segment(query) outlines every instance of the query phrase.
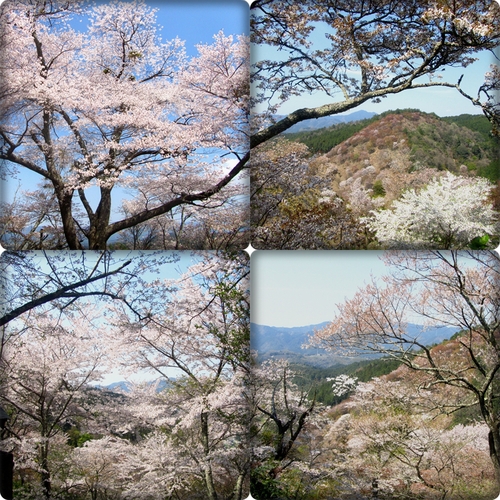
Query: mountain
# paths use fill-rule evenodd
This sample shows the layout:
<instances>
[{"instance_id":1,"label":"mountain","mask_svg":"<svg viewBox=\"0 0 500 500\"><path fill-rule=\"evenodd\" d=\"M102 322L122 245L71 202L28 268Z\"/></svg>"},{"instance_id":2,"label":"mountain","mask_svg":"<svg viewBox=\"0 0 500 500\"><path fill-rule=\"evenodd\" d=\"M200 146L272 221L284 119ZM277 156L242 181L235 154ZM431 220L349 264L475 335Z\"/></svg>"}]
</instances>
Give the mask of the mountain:
<instances>
[{"instance_id":1,"label":"mountain","mask_svg":"<svg viewBox=\"0 0 500 500\"><path fill-rule=\"evenodd\" d=\"M335 115L312 119L305 120L290 127L285 133L286 134L308 131L330 127L339 124L368 119L374 117L376 113L361 110L345 115ZM278 120L285 117L284 115L276 115L274 119Z\"/></svg>"},{"instance_id":2,"label":"mountain","mask_svg":"<svg viewBox=\"0 0 500 500\"><path fill-rule=\"evenodd\" d=\"M105 386L95 386L100 389L111 392L126 393L130 392L131 388L130 382L124 381L119 381L111 383ZM159 381L156 391L160 392L167 388L171 387L170 383L163 379ZM150 381L149 384L153 385L157 381Z\"/></svg>"},{"instance_id":3,"label":"mountain","mask_svg":"<svg viewBox=\"0 0 500 500\"><path fill-rule=\"evenodd\" d=\"M491 126L486 118L473 115L463 115L456 117L441 118L436 115L413 110L395 110L360 122L340 124L323 129L287 135L290 140L305 143L313 154L320 154L310 166L314 171L332 180L332 189L336 190L341 182L347 180L359 170L367 166L373 167L372 172L374 176L378 175L385 176L390 171L413 172L427 168L450 171L457 174L467 172L484 176L495 182L500 176L498 161L498 152L499 142L488 133Z\"/></svg>"},{"instance_id":4,"label":"mountain","mask_svg":"<svg viewBox=\"0 0 500 500\"><path fill-rule=\"evenodd\" d=\"M364 354L352 357L338 356L330 353L324 349L314 348L305 349L301 347L314 332L326 326L328 322L318 324L296 327L275 327L251 323L251 349L257 352L259 362L272 357L287 358L290 362L295 363L325 367L332 366L336 364L346 364L365 359L372 359L379 356ZM458 329L451 327L439 327L426 330L420 325L409 324L408 331L410 335L426 345L434 345L439 343L455 334Z\"/></svg>"}]
</instances>

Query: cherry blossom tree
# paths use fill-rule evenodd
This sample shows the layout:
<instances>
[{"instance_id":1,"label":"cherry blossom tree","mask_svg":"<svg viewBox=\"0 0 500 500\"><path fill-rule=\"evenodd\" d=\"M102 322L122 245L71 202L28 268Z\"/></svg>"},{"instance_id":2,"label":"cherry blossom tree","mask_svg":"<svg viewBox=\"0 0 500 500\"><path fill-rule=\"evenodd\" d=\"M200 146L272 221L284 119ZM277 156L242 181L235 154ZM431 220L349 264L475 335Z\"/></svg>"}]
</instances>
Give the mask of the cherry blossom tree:
<instances>
[{"instance_id":1,"label":"cherry blossom tree","mask_svg":"<svg viewBox=\"0 0 500 500\"><path fill-rule=\"evenodd\" d=\"M21 322L16 327L3 354L0 376L2 388L0 395L1 405L11 413L11 423L9 427L11 438L2 442L2 448L9 447L11 451L24 446L19 442L30 441L33 449L31 459L34 473L40 477L40 495L44 498L51 498L52 486L51 454L56 446L61 445L59 437L63 432L63 425L72 418L85 417L85 412L81 404L82 391L84 387L100 379L102 375L100 366L104 359L104 352L99 345L99 338L103 333L97 325L74 316L69 324L60 321L57 317L43 311L28 319L27 323Z\"/></svg>"},{"instance_id":2,"label":"cherry blossom tree","mask_svg":"<svg viewBox=\"0 0 500 500\"><path fill-rule=\"evenodd\" d=\"M360 289L352 298L337 306L338 313L333 321L311 338L311 344L324 346L336 352L376 352L395 357L417 374L424 376L422 387L442 386L460 392L461 398L442 401L438 406L444 413L475 405L479 407L480 414L488 429L489 452L496 475L497 486L500 486L500 416L498 412L498 392L500 361L499 350L499 318L500 309L498 287L500 257L494 252L457 252L428 251L424 252L388 252L384 258L390 270L389 275ZM408 323L416 318L428 325L457 327L456 340L432 351L420 338L408 334Z\"/></svg>"},{"instance_id":3,"label":"cherry blossom tree","mask_svg":"<svg viewBox=\"0 0 500 500\"><path fill-rule=\"evenodd\" d=\"M96 500L100 498L116 498L125 488L130 475L133 471L128 465L130 455L134 454L133 445L128 441L112 436L106 436L101 439L87 441L82 447L76 448L68 459L71 468L69 476L64 486L68 491L77 492L82 496L89 494L92 500ZM159 455L153 455L153 459Z\"/></svg>"},{"instance_id":4,"label":"cherry blossom tree","mask_svg":"<svg viewBox=\"0 0 500 500\"><path fill-rule=\"evenodd\" d=\"M3 175L12 175L18 169L25 169L38 176L41 182L39 189L25 196L37 197L40 190L44 191L51 207L42 207L37 217L29 219L32 226L24 236L23 248L43 248L56 242L70 249L104 249L113 235L186 205L202 210L210 207L211 197L227 200L246 192L241 173L248 158L247 132L248 102L248 44L244 36L234 37L216 33L212 44L198 46L198 56L189 60L180 39L163 42L157 33L155 10L138 0L97 5L88 10L88 31L76 32L69 23L72 13L81 14L81 4L46 1L8 3L3 5L1 27L3 52L1 69L2 123L0 130L0 159L7 161ZM114 205L118 189L130 191L136 208L118 220L111 221L119 207ZM60 235L45 241L42 229ZM9 247L9 233L3 243Z\"/></svg>"},{"instance_id":5,"label":"cherry blossom tree","mask_svg":"<svg viewBox=\"0 0 500 500\"><path fill-rule=\"evenodd\" d=\"M276 249L300 249L305 247L317 249L334 248L341 249L361 246L365 239L362 228L357 224L357 220L341 198L330 189L329 182L314 174L310 167L310 161L307 146L280 139L253 150L251 162L251 208L252 244L255 248Z\"/></svg>"},{"instance_id":6,"label":"cherry blossom tree","mask_svg":"<svg viewBox=\"0 0 500 500\"><path fill-rule=\"evenodd\" d=\"M408 498L419 496L426 498L470 498L483 492L493 498L494 474L488 451L488 427L485 423L456 424L451 416L440 415L431 401L438 397L445 399L450 396L446 387L426 388L419 386L420 380L415 381L410 371L403 367L389 375L359 384L350 399L343 403L343 411L349 410L328 427L324 440L336 450L341 449L343 454L335 460L340 476L357 492L366 494L376 488L381 496Z\"/></svg>"},{"instance_id":7,"label":"cherry blossom tree","mask_svg":"<svg viewBox=\"0 0 500 500\"><path fill-rule=\"evenodd\" d=\"M191 254L194 264L174 279L160 279L155 273L165 265L176 265L176 253L127 254L125 258L106 252L65 253L48 254L42 264L26 255L26 286L19 293L11 286L13 304L44 298L40 303L27 309L6 323L1 367L0 402L11 417L2 446L15 454L16 473L25 481L23 491L27 498L139 498L243 499L248 491L250 451L247 445L248 424L247 383L249 375L249 329L248 264L244 254L231 255L214 253ZM102 374L120 370L127 376L150 371L156 378L156 382L135 382L122 394L95 386ZM24 256L7 253L11 266L20 266ZM81 279L80 288L65 287ZM34 484L34 478L40 478L39 485ZM101 283L96 277L106 275Z\"/></svg>"},{"instance_id":8,"label":"cherry blossom tree","mask_svg":"<svg viewBox=\"0 0 500 500\"><path fill-rule=\"evenodd\" d=\"M456 82L441 81L435 73L446 66L468 67L480 51L496 49L500 35L497 2L464 0L456 2L420 1L375 2L330 0L295 2L291 0L258 0L252 3L251 31L256 57L251 77L254 88L254 103L257 114L253 123L252 149L303 120L322 117L347 111L369 101L378 100L387 95L399 93L410 89L445 86L461 90L462 77ZM324 104L317 107L297 109L275 123L270 123L271 116L281 104L294 97L314 93L324 95ZM481 106L488 118L492 119L497 70L493 68L485 77L485 83L475 104Z\"/></svg>"},{"instance_id":9,"label":"cherry blossom tree","mask_svg":"<svg viewBox=\"0 0 500 500\"><path fill-rule=\"evenodd\" d=\"M148 317L139 322L123 304L118 304L116 327L112 341L116 361L129 371L149 370L173 387L155 398L154 404L163 419L156 423L158 428L168 429L168 440L175 453L169 455L170 465L163 470L165 474L175 476L177 466L186 479L193 478L198 488L184 489L184 494L192 498L228 498L243 499L248 477L249 450L247 444L248 423L245 385L249 375L249 356L248 271L246 260L241 254L228 259L213 253L205 254L177 280L169 280L162 289L156 283L155 292L159 296ZM158 472L145 473L143 481L149 484Z\"/></svg>"},{"instance_id":10,"label":"cherry blossom tree","mask_svg":"<svg viewBox=\"0 0 500 500\"><path fill-rule=\"evenodd\" d=\"M251 396L252 418L251 427L253 431L252 441L253 457L251 486L253 495L257 498L274 498L287 497L293 494L299 495L299 490L303 489L302 482L313 488L330 475L316 463L318 453L315 449L318 445L310 431L317 422L318 406L314 396L307 391L300 390L295 381L297 374L286 360L269 359L253 369L249 392Z\"/></svg>"},{"instance_id":11,"label":"cherry blossom tree","mask_svg":"<svg viewBox=\"0 0 500 500\"><path fill-rule=\"evenodd\" d=\"M418 191L411 189L403 193L400 199L393 202L390 209L373 212L372 216L364 219L369 229L375 233L379 242L386 248L463 248L469 246L474 239L489 235L498 235L498 215L493 209L491 203L491 194L494 186L485 178L466 178L447 173L447 175L432 182Z\"/></svg>"}]
</instances>

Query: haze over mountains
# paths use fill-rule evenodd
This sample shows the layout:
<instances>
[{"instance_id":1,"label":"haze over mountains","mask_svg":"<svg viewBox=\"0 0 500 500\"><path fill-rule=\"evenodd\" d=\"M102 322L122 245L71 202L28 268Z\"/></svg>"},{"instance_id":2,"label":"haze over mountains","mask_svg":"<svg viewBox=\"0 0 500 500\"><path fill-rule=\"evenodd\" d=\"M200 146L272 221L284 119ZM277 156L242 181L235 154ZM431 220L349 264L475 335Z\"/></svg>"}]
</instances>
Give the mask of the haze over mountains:
<instances>
[{"instance_id":1,"label":"haze over mountains","mask_svg":"<svg viewBox=\"0 0 500 500\"><path fill-rule=\"evenodd\" d=\"M355 357L337 356L323 349L313 348L304 350L303 345L314 332L326 326L328 322L318 324L296 327L275 327L251 323L251 349L258 352L258 361L263 361L271 357L277 357L286 359L293 363L313 365L320 367L326 367L338 364L346 364L365 359L371 359L378 356L365 354ZM449 338L458 331L455 327L441 327L424 330L421 325L409 324L409 332L412 336L417 337L427 345L437 344Z\"/></svg>"},{"instance_id":2,"label":"haze over mountains","mask_svg":"<svg viewBox=\"0 0 500 500\"><path fill-rule=\"evenodd\" d=\"M342 123L346 123L354 121L369 119L376 115L376 113L360 110L358 111L344 115L335 115L312 119L305 120L294 125L287 130L286 133L293 133L314 130L328 127ZM278 115L274 118L278 120L285 117L283 115Z\"/></svg>"}]
</instances>

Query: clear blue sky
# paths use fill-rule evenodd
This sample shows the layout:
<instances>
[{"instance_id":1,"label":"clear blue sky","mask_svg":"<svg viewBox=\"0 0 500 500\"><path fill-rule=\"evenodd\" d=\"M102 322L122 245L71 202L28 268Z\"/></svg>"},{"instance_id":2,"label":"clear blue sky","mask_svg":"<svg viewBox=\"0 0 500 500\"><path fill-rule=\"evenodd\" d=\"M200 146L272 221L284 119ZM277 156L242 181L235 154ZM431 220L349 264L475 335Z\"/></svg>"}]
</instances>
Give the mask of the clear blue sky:
<instances>
[{"instance_id":1,"label":"clear blue sky","mask_svg":"<svg viewBox=\"0 0 500 500\"><path fill-rule=\"evenodd\" d=\"M163 26L162 35L164 39L170 39L177 36L182 40L186 40L186 48L189 56L197 54L193 46L199 43L210 43L214 34L222 29L226 35L248 34L249 28L249 7L245 0L175 0L173 1L152 1L147 4L159 9L157 15L158 23Z\"/></svg>"},{"instance_id":2,"label":"clear blue sky","mask_svg":"<svg viewBox=\"0 0 500 500\"><path fill-rule=\"evenodd\" d=\"M157 15L158 25L162 27L160 32L163 39L168 40L178 37L186 42L186 48L188 55L196 55L195 45L199 43L210 43L214 34L223 29L226 35L233 34L248 34L249 28L249 7L245 0L146 0L146 4L158 10ZM98 3L108 3L102 0Z\"/></svg>"},{"instance_id":3,"label":"clear blue sky","mask_svg":"<svg viewBox=\"0 0 500 500\"><path fill-rule=\"evenodd\" d=\"M371 281L371 275L378 277L389 273L380 258L382 251L354 251L255 251L251 258L251 322L263 325L282 327L306 326L332 320L337 312L335 306L353 295L357 289Z\"/></svg>"}]
</instances>

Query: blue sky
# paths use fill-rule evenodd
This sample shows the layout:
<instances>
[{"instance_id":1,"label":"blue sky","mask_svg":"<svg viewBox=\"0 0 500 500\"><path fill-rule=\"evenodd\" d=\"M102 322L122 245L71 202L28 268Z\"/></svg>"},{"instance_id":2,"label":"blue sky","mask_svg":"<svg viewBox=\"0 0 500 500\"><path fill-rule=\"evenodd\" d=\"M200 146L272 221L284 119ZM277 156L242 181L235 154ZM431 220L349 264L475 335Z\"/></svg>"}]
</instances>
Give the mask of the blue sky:
<instances>
[{"instance_id":1,"label":"blue sky","mask_svg":"<svg viewBox=\"0 0 500 500\"><path fill-rule=\"evenodd\" d=\"M157 15L158 23L164 27L162 34L166 40L177 36L182 40L186 40L186 48L189 55L196 55L194 46L199 43L210 43L214 34L222 29L226 35L248 34L249 28L249 6L244 0L176 0L174 1L155 1L147 3L159 9Z\"/></svg>"},{"instance_id":2,"label":"blue sky","mask_svg":"<svg viewBox=\"0 0 500 500\"><path fill-rule=\"evenodd\" d=\"M340 303L349 298L361 287L371 281L371 274L376 278L389 273L380 258L382 251L347 251L256 251L251 256L251 321L258 324L281 327L306 326L332 320L336 312L335 304Z\"/></svg>"},{"instance_id":3,"label":"blue sky","mask_svg":"<svg viewBox=\"0 0 500 500\"><path fill-rule=\"evenodd\" d=\"M186 42L186 49L189 56L196 55L195 45L199 43L210 43L214 34L222 29L226 35L233 34L248 34L249 26L249 7L245 0L156 0L150 1L146 0L146 4L158 10L157 15L157 23L164 28L160 32L163 39L168 40L178 37Z\"/></svg>"}]
</instances>

